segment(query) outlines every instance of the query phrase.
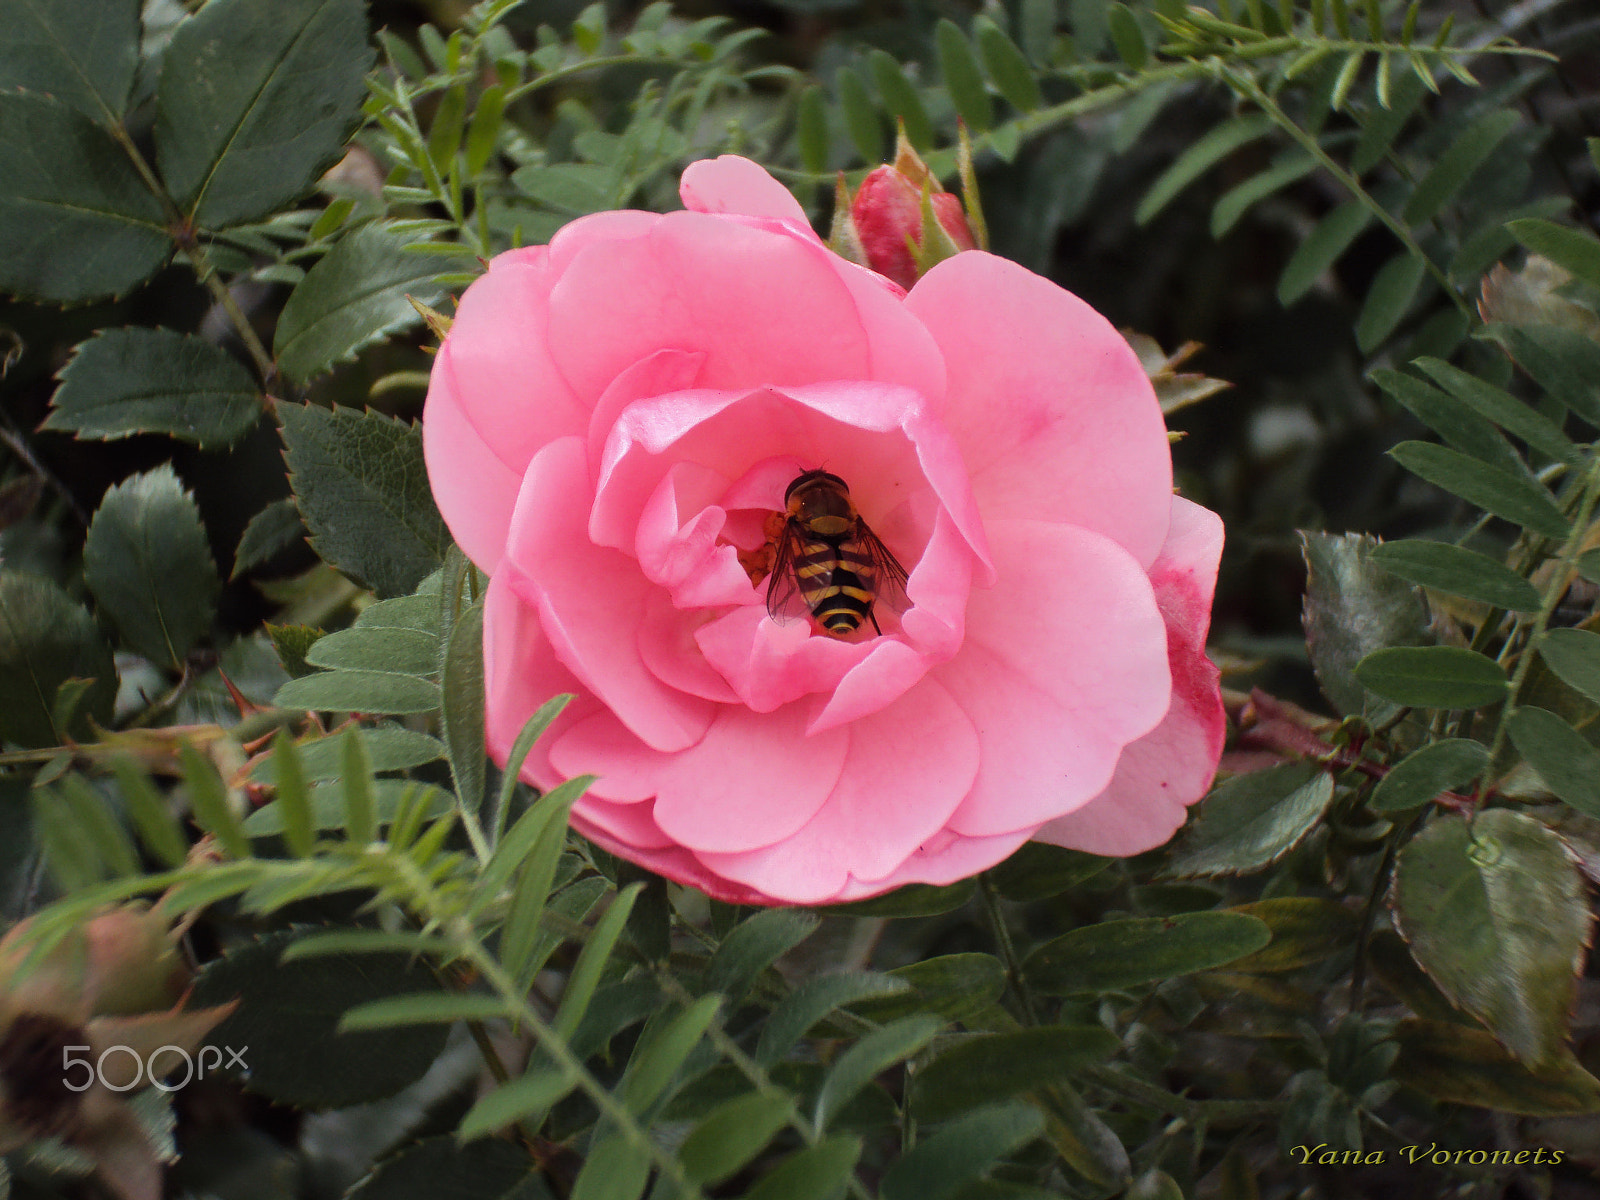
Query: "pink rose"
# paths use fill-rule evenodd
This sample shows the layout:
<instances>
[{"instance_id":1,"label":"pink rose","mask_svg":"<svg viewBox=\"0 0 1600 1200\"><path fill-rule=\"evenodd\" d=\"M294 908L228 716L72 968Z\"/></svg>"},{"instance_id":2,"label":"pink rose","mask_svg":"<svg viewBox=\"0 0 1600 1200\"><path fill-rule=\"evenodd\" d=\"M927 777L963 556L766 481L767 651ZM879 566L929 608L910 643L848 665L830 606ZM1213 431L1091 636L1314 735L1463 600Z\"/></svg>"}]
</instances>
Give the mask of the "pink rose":
<instances>
[{"instance_id":1,"label":"pink rose","mask_svg":"<svg viewBox=\"0 0 1600 1200\"><path fill-rule=\"evenodd\" d=\"M1000 257L969 251L936 265L910 292L827 251L791 194L751 161L726 157L692 164L682 178L685 213L608 212L573 221L544 246L503 253L468 290L435 364L423 437L435 495L458 544L492 576L484 611L489 748L501 761L534 708L558 692L577 696L531 754L522 775L541 788L587 772L600 778L572 810L573 827L610 851L730 902L811 904L863 898L912 881L945 884L996 864L1033 836L1097 852L1124 855L1164 843L1210 782L1224 731L1216 671L1202 653L1223 530L1214 514L1173 496L1166 428L1136 356L1106 320L1061 288ZM760 568L790 483L816 468L843 478L862 517L910 573L902 604L881 596L870 623L845 639L822 634L809 619L773 621Z\"/></svg>"}]
</instances>

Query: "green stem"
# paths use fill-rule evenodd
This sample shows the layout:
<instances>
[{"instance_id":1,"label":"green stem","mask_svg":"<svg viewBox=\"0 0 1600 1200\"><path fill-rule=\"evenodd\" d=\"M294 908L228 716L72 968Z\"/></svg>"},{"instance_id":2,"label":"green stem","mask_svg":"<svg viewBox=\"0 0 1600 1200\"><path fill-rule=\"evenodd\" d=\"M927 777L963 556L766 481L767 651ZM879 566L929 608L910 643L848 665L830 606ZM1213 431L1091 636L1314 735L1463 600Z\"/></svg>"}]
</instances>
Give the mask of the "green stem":
<instances>
[{"instance_id":1,"label":"green stem","mask_svg":"<svg viewBox=\"0 0 1600 1200\"><path fill-rule=\"evenodd\" d=\"M1008 983L1028 1025L1037 1026L1039 1021L1031 992L1026 983L1017 954L1000 906L1000 899L988 874L984 873L978 876L979 890L1005 969Z\"/></svg>"}]
</instances>

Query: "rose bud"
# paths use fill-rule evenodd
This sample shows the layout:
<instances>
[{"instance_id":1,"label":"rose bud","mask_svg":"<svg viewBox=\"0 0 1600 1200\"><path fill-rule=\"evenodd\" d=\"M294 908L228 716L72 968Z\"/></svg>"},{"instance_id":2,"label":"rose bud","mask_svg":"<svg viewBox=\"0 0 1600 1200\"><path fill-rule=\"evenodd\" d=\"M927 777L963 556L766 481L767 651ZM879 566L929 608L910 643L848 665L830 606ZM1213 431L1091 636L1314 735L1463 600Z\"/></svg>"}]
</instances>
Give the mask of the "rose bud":
<instances>
[{"instance_id":1,"label":"rose bud","mask_svg":"<svg viewBox=\"0 0 1600 1200\"><path fill-rule=\"evenodd\" d=\"M960 252L978 247L959 198L944 190L902 134L894 163L875 168L863 181L849 207L850 222L865 256L865 264L908 289L933 265Z\"/></svg>"}]
</instances>

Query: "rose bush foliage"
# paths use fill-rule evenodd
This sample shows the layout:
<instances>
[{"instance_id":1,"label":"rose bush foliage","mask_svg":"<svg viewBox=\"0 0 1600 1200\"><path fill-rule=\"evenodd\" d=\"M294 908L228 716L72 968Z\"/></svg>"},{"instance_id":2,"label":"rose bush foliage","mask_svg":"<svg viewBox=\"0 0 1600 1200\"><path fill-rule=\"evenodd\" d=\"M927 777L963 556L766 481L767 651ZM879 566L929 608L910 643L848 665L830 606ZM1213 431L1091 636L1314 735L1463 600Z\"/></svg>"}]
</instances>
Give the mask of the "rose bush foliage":
<instances>
[{"instance_id":1,"label":"rose bush foliage","mask_svg":"<svg viewBox=\"0 0 1600 1200\"><path fill-rule=\"evenodd\" d=\"M484 634L490 750L502 761L530 713L557 692L576 696L529 758L522 775L543 788L583 773L599 777L571 813L573 826L606 849L720 898L741 903L825 903L866 897L909 882L948 883L995 864L1031 838L1122 856L1164 843L1210 782L1224 735L1216 671L1202 652L1223 532L1215 515L1174 495L1164 421L1137 358L1109 323L1073 295L1005 259L974 250L937 264L909 291L828 251L792 196L753 162L730 157L693 164L682 176L683 213L607 212L574 221L545 245L503 253L465 294L434 369L423 422L428 467L440 508L461 548L490 575ZM759 551L789 482L818 467L844 478L864 518L910 571L905 612L878 605L882 636L826 637L805 621L775 622L738 554Z\"/></svg>"}]
</instances>

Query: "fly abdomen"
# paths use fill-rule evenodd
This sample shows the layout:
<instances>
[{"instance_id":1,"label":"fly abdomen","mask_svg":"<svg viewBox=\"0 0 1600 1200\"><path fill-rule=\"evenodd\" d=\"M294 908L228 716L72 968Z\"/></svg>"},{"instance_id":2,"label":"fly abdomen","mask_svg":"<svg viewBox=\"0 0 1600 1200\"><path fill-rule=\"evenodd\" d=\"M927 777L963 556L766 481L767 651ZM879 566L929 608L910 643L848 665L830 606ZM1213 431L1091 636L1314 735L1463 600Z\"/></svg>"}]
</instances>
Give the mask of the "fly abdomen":
<instances>
[{"instance_id":1,"label":"fly abdomen","mask_svg":"<svg viewBox=\"0 0 1600 1200\"><path fill-rule=\"evenodd\" d=\"M835 636L853 633L871 614L874 598L872 586L875 570L872 560L847 539L837 543L821 539L807 539L795 560L795 571L804 600L819 624Z\"/></svg>"}]
</instances>

